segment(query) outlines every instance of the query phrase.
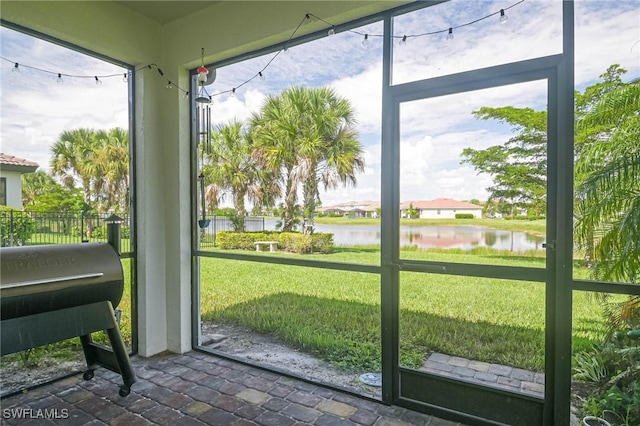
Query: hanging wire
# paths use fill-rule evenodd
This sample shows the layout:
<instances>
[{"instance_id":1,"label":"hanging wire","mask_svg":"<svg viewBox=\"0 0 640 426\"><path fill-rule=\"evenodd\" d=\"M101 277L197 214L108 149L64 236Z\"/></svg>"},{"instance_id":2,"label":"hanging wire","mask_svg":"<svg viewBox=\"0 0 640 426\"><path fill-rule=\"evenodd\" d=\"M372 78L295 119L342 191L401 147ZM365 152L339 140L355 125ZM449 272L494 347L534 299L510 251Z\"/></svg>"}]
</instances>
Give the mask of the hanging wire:
<instances>
[{"instance_id":1,"label":"hanging wire","mask_svg":"<svg viewBox=\"0 0 640 426\"><path fill-rule=\"evenodd\" d=\"M312 21L316 20L325 24L335 33L336 25L320 17L311 13L306 13L284 44L282 48L273 55L266 65L250 78L230 89L211 95L211 97L218 96L228 93L234 94L237 90L257 78L263 80L267 69L280 54L288 50L289 44L298 32L302 25L307 21ZM521 0L509 6L502 8L495 12L468 22L435 31L413 34L391 35L392 38L400 39L404 44L408 38L420 37L444 33L451 35L453 30L472 25L497 15L504 15L504 12L524 2L526 0ZM19 72L20 68L30 69L56 76L60 82L63 77L74 78L93 79L97 82L101 79L116 77L122 77L122 73L98 75L82 75L62 73L48 70L33 66L21 64L0 55L0 59L14 64L13 70ZM153 63L134 70L138 72L148 69L155 69L164 80L167 86L174 87L188 97L189 91L182 88L164 76L162 69L157 64ZM370 37L383 37L383 34L371 34L349 29L345 31L364 37L367 42ZM127 82L127 75L125 72L123 81Z\"/></svg>"}]
</instances>

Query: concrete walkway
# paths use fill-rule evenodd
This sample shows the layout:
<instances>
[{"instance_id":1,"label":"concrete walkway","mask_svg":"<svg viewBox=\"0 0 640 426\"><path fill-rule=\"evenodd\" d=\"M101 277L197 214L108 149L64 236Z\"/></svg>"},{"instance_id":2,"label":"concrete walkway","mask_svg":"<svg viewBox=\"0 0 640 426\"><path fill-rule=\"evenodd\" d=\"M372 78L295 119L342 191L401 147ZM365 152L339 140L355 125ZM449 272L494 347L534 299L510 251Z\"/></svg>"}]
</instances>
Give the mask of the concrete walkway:
<instances>
[{"instance_id":1,"label":"concrete walkway","mask_svg":"<svg viewBox=\"0 0 640 426\"><path fill-rule=\"evenodd\" d=\"M118 392L122 377L104 369L98 369L93 380L82 381L81 374L16 395L2 399L2 425L106 425L123 426L152 425L238 425L288 426L299 425L333 426L338 425L371 425L382 426L405 425L452 426L459 424L398 407L385 405L220 358L197 352L191 352L186 354L147 358L134 358L133 363L138 379L128 397L119 397Z\"/></svg>"},{"instance_id":2,"label":"concrete walkway","mask_svg":"<svg viewBox=\"0 0 640 426\"><path fill-rule=\"evenodd\" d=\"M544 394L544 374L503 365L484 362L438 353L432 353L425 362L421 370L477 383L482 385L495 387L543 398Z\"/></svg>"}]
</instances>

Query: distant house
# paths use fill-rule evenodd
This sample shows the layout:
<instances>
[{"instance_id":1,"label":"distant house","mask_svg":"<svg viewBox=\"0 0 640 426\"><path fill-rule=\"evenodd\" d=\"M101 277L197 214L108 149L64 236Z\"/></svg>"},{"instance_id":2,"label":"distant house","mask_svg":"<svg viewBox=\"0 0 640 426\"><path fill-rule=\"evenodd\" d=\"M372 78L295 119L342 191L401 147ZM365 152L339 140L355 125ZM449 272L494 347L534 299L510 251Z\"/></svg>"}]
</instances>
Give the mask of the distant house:
<instances>
[{"instance_id":1,"label":"distant house","mask_svg":"<svg viewBox=\"0 0 640 426\"><path fill-rule=\"evenodd\" d=\"M330 206L328 207L322 207L317 209L316 212L325 215L345 215L345 210L340 209L335 207Z\"/></svg>"},{"instance_id":2,"label":"distant house","mask_svg":"<svg viewBox=\"0 0 640 426\"><path fill-rule=\"evenodd\" d=\"M0 153L0 205L22 209L21 174L35 172L39 166L37 163L24 159L2 153Z\"/></svg>"},{"instance_id":3,"label":"distant house","mask_svg":"<svg viewBox=\"0 0 640 426\"><path fill-rule=\"evenodd\" d=\"M378 218L378 210L380 207L380 203L373 201L349 201L331 206L322 207L317 209L317 212L326 215L342 215L352 217L365 218L363 217Z\"/></svg>"},{"instance_id":4,"label":"distant house","mask_svg":"<svg viewBox=\"0 0 640 426\"><path fill-rule=\"evenodd\" d=\"M400 206L400 212L402 217L409 217L408 211L411 206L417 211L417 218L435 219L442 218L442 219L451 218L455 218L457 213L471 214L476 218L482 218L482 208L484 207L470 203L446 198L440 198L432 200L403 202Z\"/></svg>"}]
</instances>

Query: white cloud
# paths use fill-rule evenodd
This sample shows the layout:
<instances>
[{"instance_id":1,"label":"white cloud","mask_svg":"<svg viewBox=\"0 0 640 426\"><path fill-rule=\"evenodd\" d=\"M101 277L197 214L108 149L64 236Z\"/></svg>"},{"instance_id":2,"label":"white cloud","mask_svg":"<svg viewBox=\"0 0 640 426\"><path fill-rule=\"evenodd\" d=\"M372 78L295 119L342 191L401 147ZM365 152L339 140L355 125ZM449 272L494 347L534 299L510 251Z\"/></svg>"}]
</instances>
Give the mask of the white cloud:
<instances>
[{"instance_id":1,"label":"white cloud","mask_svg":"<svg viewBox=\"0 0 640 426\"><path fill-rule=\"evenodd\" d=\"M265 82L256 79L238 89L236 98L223 95L214 97L213 122L225 122L233 118L244 120L259 109L265 97L291 85L329 85L351 101L357 112L358 125L364 145L365 173L359 176L357 188L339 188L322 194L323 205L349 200L380 199L380 143L382 71L382 39L372 36L367 50L361 47L362 35L342 33L293 48L276 58L265 72ZM540 110L546 106L546 82L533 82L402 104L402 200L447 196L461 199L486 198L484 190L490 183L488 176L478 175L467 165L459 165L460 151L467 146L481 148L503 142L511 134L506 126L474 119L470 112L482 106L529 106ZM49 161L49 147L62 131L80 127L108 128L127 125L128 119L126 87L119 78L105 79L102 87L97 87L92 80L65 79L62 85L55 84L55 76L24 70L18 78L11 73L12 63L2 61L0 86L2 115L0 138L3 151L35 161L46 167ZM496 16L456 30L454 42L444 40L445 34L409 38L406 46L398 46L398 38L394 43L394 83L412 81L552 54L561 53L561 1L529 0L508 10L509 21L501 26ZM614 62L629 70L627 79L640 77L640 6L636 0L609 2L583 0L575 2L576 22L575 78L578 89L591 84ZM124 72L121 68L0 27L0 44L3 56L46 69L65 73L91 75ZM453 0L424 10L396 17L394 24L396 34L418 34L461 24L513 4L503 0L471 2L462 0ZM238 86L261 70L275 54L269 55L217 70L217 80L209 90L215 93ZM364 34L382 34L382 23L374 23L361 30Z\"/></svg>"}]
</instances>

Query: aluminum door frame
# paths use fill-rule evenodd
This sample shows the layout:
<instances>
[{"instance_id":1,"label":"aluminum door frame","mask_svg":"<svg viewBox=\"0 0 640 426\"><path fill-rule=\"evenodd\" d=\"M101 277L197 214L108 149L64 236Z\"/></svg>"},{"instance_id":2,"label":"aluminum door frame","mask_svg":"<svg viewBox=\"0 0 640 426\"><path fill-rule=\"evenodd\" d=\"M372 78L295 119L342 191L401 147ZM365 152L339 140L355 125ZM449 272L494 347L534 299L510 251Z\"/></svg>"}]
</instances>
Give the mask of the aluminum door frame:
<instances>
[{"instance_id":1,"label":"aluminum door frame","mask_svg":"<svg viewBox=\"0 0 640 426\"><path fill-rule=\"evenodd\" d=\"M446 407L416 400L422 393L402 393L401 376L414 389L423 386L425 381L415 381L416 373L401 369L399 361L399 271L434 272L456 275L518 279L522 279L526 268L516 268L480 265L401 261L399 254L400 103L538 80L546 80L548 105L547 152L548 163L547 178L547 258L545 272L536 271L534 280L545 281L545 398L517 397L512 411L525 408L534 414L533 424L568 424L570 415L572 276L572 252L573 244L572 225L573 209L572 196L559 196L573 193L573 104L574 72L573 1L564 1L563 6L563 53L539 58L396 85L391 85L392 63L392 19L386 19L383 55L383 75L381 201L383 213L381 219L382 339L383 401L474 424L501 424L510 422L508 416L486 417L487 411L497 413L505 409L504 402L513 400L513 394L480 389L474 386L463 386L469 397L488 395L481 403L488 404L489 410L470 410L467 403ZM442 380L442 391L452 396L451 380Z\"/></svg>"}]
</instances>

